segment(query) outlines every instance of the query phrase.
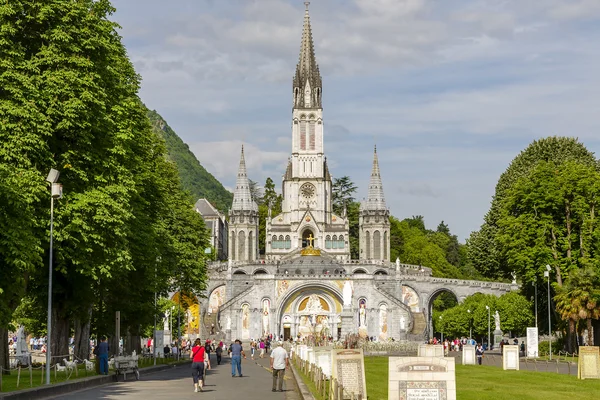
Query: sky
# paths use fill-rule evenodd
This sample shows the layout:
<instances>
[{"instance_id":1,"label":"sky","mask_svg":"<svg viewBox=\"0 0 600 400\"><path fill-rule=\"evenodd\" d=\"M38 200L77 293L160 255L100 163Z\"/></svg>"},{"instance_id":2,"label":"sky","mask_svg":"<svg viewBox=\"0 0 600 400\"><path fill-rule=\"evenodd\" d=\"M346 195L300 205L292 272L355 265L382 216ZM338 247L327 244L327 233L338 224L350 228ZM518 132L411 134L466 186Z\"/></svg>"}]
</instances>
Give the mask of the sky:
<instances>
[{"instance_id":1,"label":"sky","mask_svg":"<svg viewBox=\"0 0 600 400\"><path fill-rule=\"evenodd\" d=\"M429 229L433 229L443 220L462 242L478 229L489 207L498 179L514 158L534 140L553 135L578 137L592 152L600 152L600 0L314 0L309 4L316 57L323 79L324 149L333 178L348 175L358 187L357 200L366 197L375 144L377 148L387 205L392 215L400 219L422 214ZM124 45L142 80L140 95L148 107L157 111L193 151L203 166L231 190L235 185L241 147L244 143L249 178L262 184L270 176L279 188L291 150L292 80L298 60L305 5L298 0L112 0L117 10L112 19L119 23Z\"/></svg>"}]
</instances>

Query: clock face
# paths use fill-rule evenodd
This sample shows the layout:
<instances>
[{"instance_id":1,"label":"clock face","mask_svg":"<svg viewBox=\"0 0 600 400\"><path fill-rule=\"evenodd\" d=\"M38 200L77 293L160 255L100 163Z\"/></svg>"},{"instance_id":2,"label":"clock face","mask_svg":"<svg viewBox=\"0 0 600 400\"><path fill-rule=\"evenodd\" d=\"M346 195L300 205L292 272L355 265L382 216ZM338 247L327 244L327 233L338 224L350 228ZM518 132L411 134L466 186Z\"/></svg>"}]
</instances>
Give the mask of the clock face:
<instances>
[{"instance_id":1,"label":"clock face","mask_svg":"<svg viewBox=\"0 0 600 400\"><path fill-rule=\"evenodd\" d=\"M306 183L301 186L300 190L303 197L309 199L315 196L315 188L312 184L308 183Z\"/></svg>"}]
</instances>

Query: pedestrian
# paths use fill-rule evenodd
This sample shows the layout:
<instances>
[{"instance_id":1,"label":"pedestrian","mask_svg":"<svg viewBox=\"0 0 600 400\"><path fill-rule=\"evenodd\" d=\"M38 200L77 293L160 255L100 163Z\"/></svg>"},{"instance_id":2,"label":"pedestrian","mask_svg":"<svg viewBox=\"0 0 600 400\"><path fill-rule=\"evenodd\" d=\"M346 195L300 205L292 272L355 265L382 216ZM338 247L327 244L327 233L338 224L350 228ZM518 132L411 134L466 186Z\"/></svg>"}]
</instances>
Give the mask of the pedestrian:
<instances>
[{"instance_id":1,"label":"pedestrian","mask_svg":"<svg viewBox=\"0 0 600 400\"><path fill-rule=\"evenodd\" d=\"M99 359L100 369L100 375L108 375L108 360L109 346L107 342L107 338L105 336L101 336L101 341L98 345L97 355Z\"/></svg>"},{"instance_id":2,"label":"pedestrian","mask_svg":"<svg viewBox=\"0 0 600 400\"><path fill-rule=\"evenodd\" d=\"M235 377L236 367L240 378L241 376L242 378L241 358L247 359L243 350L241 341L237 338L231 346L231 359L232 373L232 377Z\"/></svg>"},{"instance_id":3,"label":"pedestrian","mask_svg":"<svg viewBox=\"0 0 600 400\"><path fill-rule=\"evenodd\" d=\"M520 350L522 354L522 356L525 356L526 355L525 350L525 345L524 341L521 341Z\"/></svg>"},{"instance_id":4,"label":"pedestrian","mask_svg":"<svg viewBox=\"0 0 600 400\"><path fill-rule=\"evenodd\" d=\"M203 391L203 384L205 361L205 349L203 345L202 347L201 339L197 338L192 349L190 353L190 357L192 360L192 374L194 385L194 392Z\"/></svg>"},{"instance_id":5,"label":"pedestrian","mask_svg":"<svg viewBox=\"0 0 600 400\"><path fill-rule=\"evenodd\" d=\"M483 348L481 344L478 344L476 348L476 354L477 360L479 365L482 365L482 360L484 353L484 352Z\"/></svg>"},{"instance_id":6,"label":"pedestrian","mask_svg":"<svg viewBox=\"0 0 600 400\"><path fill-rule=\"evenodd\" d=\"M265 350L265 342L262 338L259 345L260 351L260 358L264 358Z\"/></svg>"},{"instance_id":7,"label":"pedestrian","mask_svg":"<svg viewBox=\"0 0 600 400\"><path fill-rule=\"evenodd\" d=\"M215 351L218 365L220 365L222 358L223 347L223 343L224 342L220 341L218 346Z\"/></svg>"},{"instance_id":8,"label":"pedestrian","mask_svg":"<svg viewBox=\"0 0 600 400\"><path fill-rule=\"evenodd\" d=\"M272 370L273 377L272 392L278 391L283 393L283 380L284 382L285 369L289 367L289 360L287 352L283 347L283 343L279 341L274 349L271 353L270 358L270 366Z\"/></svg>"}]
</instances>

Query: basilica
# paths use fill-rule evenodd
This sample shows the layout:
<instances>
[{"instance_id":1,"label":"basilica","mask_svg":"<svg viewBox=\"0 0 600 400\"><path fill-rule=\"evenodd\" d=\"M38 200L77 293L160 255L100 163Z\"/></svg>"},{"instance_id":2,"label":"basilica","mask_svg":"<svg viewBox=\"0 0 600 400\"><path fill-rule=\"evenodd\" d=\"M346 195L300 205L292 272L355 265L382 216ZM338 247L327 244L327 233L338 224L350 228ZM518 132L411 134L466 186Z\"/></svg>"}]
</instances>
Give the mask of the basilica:
<instances>
[{"instance_id":1,"label":"basilica","mask_svg":"<svg viewBox=\"0 0 600 400\"><path fill-rule=\"evenodd\" d=\"M380 340L420 340L432 333L430 317L432 300L444 290L453 293L459 301L475 291L501 293L511 290L509 286L474 285L465 280L462 289L452 287L459 281L433 278L428 267L403 264L398 260L390 260L390 226L376 149L374 153L367 198L361 203L359 218L359 257L355 260L350 257L349 222L345 212L335 213L332 207L332 180L325 155L326 131L324 121L322 80L316 58L308 8L306 4L298 64L292 81L291 152L287 165L282 166L282 212L276 215L269 214L266 220L265 256L258 255L259 219L258 207L252 196L242 147L233 202L227 219L202 199L196 205L196 209L213 228L213 237L218 238L214 246L227 260L212 263L209 267L209 282L200 311L204 329L215 327L225 338L246 340L271 335L288 339L319 335L342 338L351 333Z\"/></svg>"}]
</instances>

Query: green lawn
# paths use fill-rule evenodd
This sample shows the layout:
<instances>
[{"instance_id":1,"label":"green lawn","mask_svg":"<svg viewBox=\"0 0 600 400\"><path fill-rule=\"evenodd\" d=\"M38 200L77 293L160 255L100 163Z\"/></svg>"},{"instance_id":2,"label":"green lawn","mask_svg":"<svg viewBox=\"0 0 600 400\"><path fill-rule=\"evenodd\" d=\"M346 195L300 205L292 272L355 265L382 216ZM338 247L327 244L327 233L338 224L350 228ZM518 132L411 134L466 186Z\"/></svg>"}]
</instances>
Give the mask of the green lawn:
<instances>
[{"instance_id":1,"label":"green lawn","mask_svg":"<svg viewBox=\"0 0 600 400\"><path fill-rule=\"evenodd\" d=\"M536 400L562 400L571 398L579 400L590 400L600 398L600 381L590 380L579 380L575 377L553 373L526 371L504 371L498 367L486 366L470 366L456 365L456 376L457 400ZM387 357L365 357L365 365L367 388L368 400L387 400L388 362Z\"/></svg>"}]
</instances>

